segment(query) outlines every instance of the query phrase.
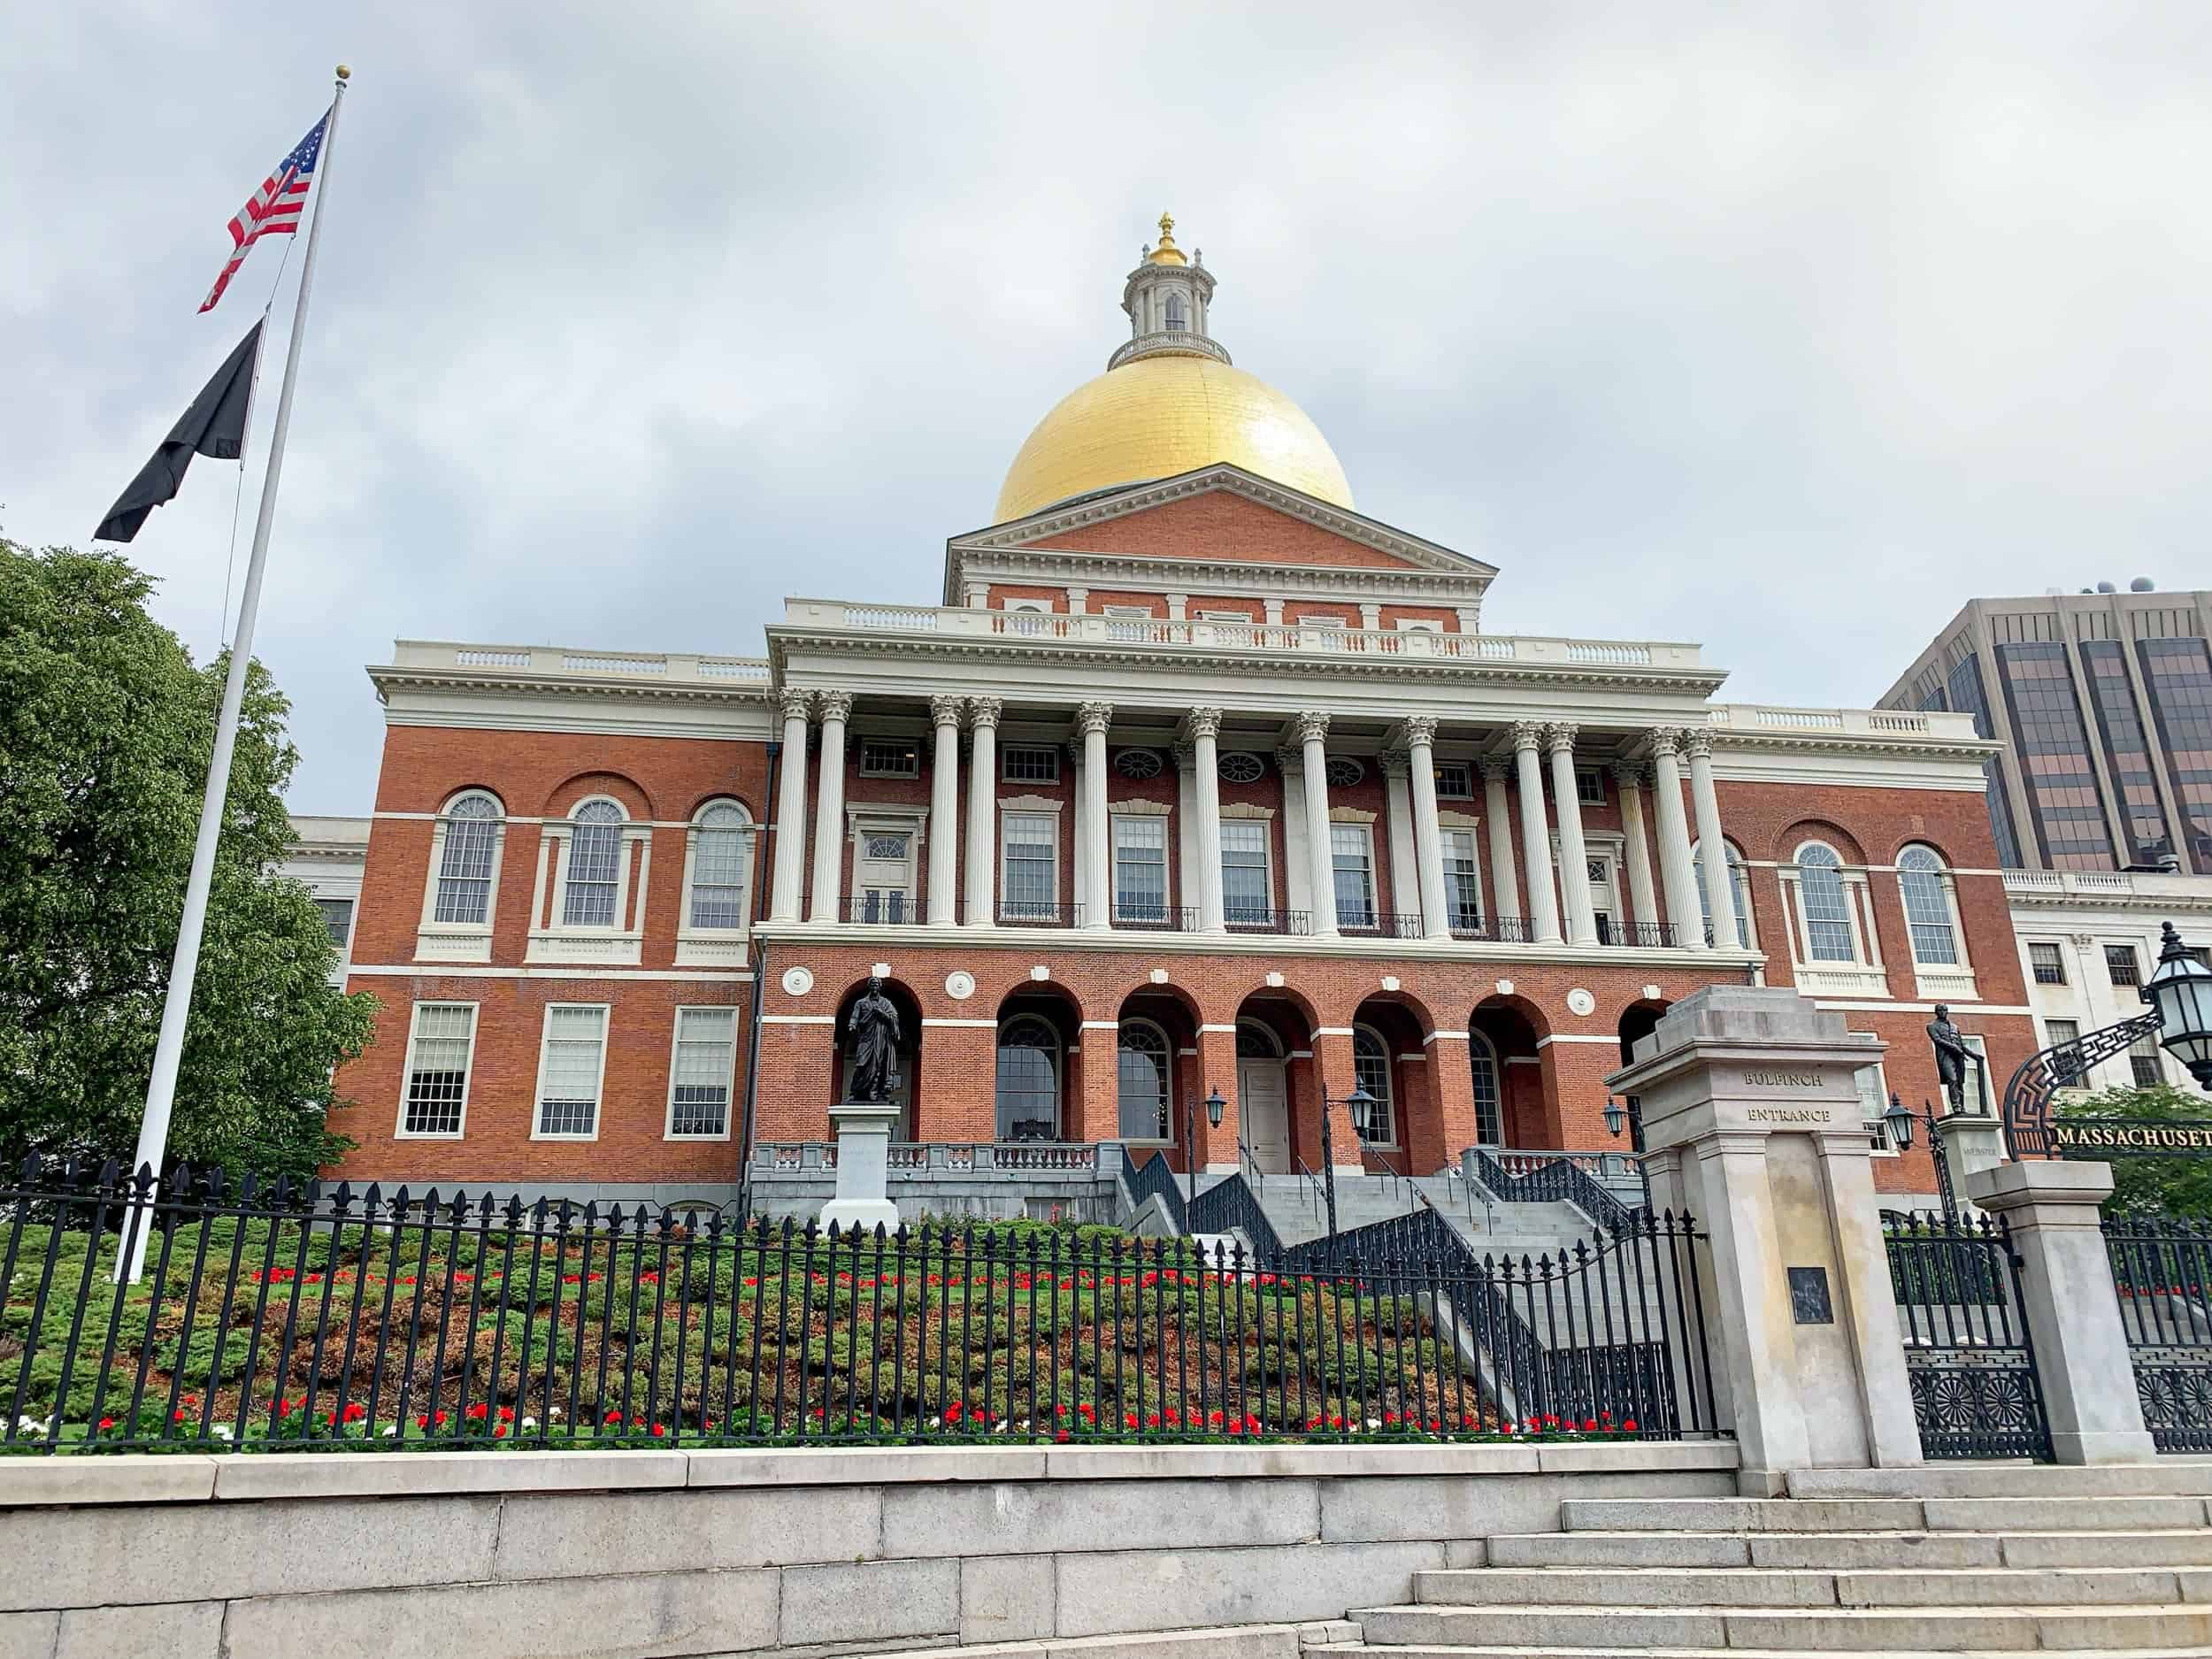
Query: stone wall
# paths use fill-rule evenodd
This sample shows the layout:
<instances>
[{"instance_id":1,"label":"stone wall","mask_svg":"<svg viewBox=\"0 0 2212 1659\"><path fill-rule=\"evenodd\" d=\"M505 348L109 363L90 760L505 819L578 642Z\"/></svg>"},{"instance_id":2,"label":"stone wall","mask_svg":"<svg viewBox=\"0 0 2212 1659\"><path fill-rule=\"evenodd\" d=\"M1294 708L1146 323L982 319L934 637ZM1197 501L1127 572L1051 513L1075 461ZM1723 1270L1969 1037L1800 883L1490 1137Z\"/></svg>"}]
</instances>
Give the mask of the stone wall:
<instances>
[{"instance_id":1,"label":"stone wall","mask_svg":"<svg viewBox=\"0 0 2212 1659\"><path fill-rule=\"evenodd\" d=\"M1415 1571L1476 1563L1489 1534L1552 1529L1565 1497L1725 1495L1735 1491L1735 1448L1720 1443L1534 1447L1043 1448L23 1458L1 1461L0 1659L75 1659L159 1652L163 1659L265 1659L351 1651L428 1659L542 1659L554 1655L795 1655L1340 1618L1348 1608L1407 1600Z\"/></svg>"}]
</instances>

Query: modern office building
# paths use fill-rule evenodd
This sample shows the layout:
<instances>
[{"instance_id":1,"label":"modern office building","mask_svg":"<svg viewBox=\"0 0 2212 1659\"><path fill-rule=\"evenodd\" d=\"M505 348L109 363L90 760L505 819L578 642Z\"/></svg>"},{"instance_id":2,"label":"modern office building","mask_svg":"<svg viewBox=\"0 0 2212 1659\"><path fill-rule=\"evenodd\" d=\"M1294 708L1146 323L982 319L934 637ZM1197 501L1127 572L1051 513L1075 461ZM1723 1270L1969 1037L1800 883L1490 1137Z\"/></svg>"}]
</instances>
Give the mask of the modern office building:
<instances>
[{"instance_id":1,"label":"modern office building","mask_svg":"<svg viewBox=\"0 0 2212 1659\"><path fill-rule=\"evenodd\" d=\"M1879 700L1881 708L1971 714L1978 732L2004 746L1986 762L1991 832L2005 867L2052 871L2170 870L2212 876L2212 591L2161 594L2140 578L2124 593L2107 582L2083 593L1971 600Z\"/></svg>"}]
</instances>

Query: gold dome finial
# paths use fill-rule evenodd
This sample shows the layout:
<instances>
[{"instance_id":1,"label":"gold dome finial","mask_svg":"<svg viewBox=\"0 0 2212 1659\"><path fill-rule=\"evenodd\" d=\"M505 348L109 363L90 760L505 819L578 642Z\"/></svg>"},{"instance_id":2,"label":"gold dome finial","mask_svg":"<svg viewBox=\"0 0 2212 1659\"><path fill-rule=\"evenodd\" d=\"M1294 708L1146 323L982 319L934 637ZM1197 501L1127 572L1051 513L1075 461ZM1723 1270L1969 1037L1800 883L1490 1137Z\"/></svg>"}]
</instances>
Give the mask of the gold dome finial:
<instances>
[{"instance_id":1,"label":"gold dome finial","mask_svg":"<svg viewBox=\"0 0 2212 1659\"><path fill-rule=\"evenodd\" d=\"M1171 234L1174 221L1171 214L1164 211L1158 221L1161 234L1159 242L1149 256L1149 262L1157 265L1183 265L1187 263L1185 256L1174 242Z\"/></svg>"}]
</instances>

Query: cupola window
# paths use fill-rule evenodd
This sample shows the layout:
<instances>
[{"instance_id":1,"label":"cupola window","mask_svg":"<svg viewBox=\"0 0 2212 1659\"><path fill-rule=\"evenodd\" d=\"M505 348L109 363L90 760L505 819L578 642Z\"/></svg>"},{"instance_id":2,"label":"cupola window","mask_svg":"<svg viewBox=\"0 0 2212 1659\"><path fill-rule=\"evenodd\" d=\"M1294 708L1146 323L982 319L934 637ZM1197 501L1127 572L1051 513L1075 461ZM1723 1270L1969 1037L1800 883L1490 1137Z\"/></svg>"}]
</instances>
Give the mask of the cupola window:
<instances>
[{"instance_id":1,"label":"cupola window","mask_svg":"<svg viewBox=\"0 0 2212 1659\"><path fill-rule=\"evenodd\" d=\"M1179 332L1187 328L1187 315L1185 301L1179 294L1171 292L1164 297L1164 326L1167 331Z\"/></svg>"}]
</instances>

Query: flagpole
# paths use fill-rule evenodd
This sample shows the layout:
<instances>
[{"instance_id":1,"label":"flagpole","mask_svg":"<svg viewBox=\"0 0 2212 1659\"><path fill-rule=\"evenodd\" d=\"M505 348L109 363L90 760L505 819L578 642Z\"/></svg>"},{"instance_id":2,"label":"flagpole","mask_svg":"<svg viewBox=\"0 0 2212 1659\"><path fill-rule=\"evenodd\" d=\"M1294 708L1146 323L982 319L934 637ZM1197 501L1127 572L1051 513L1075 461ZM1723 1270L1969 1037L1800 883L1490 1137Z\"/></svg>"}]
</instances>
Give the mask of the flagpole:
<instances>
[{"instance_id":1,"label":"flagpole","mask_svg":"<svg viewBox=\"0 0 2212 1659\"><path fill-rule=\"evenodd\" d=\"M302 349L320 232L326 213L339 119L350 70L338 66L333 103L316 162L315 199L250 558L218 720L188 879L133 1169L150 1170L157 1181L161 1174L227 789ZM127 1229L127 1248L119 1251L114 1278L135 1283L141 1277L151 1222L150 1204L156 1189L150 1186Z\"/></svg>"}]
</instances>

